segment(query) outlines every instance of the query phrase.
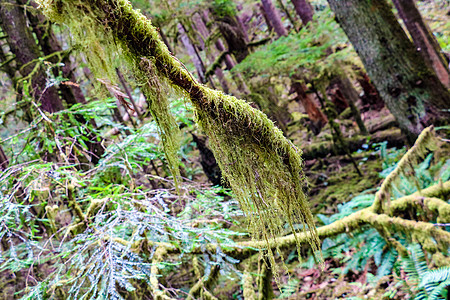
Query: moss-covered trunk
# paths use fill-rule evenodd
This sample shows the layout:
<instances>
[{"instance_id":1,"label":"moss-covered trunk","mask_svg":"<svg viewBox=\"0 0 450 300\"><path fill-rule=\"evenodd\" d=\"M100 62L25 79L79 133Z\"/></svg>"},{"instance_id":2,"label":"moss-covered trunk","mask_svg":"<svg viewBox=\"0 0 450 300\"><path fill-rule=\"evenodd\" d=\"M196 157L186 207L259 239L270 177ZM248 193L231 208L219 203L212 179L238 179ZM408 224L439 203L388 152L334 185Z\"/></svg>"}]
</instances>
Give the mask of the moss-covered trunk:
<instances>
[{"instance_id":1,"label":"moss-covered trunk","mask_svg":"<svg viewBox=\"0 0 450 300\"><path fill-rule=\"evenodd\" d=\"M237 21L235 15L225 14L221 12L213 11L213 16L215 23L218 27L221 34L225 40L228 46L228 51L234 55L238 63L242 61L249 53L246 38L246 34L242 30Z\"/></svg>"},{"instance_id":2,"label":"moss-covered trunk","mask_svg":"<svg viewBox=\"0 0 450 300\"><path fill-rule=\"evenodd\" d=\"M414 141L423 129L432 124L442 124L450 121L450 93L442 84L431 69L427 67L422 57L415 51L414 46L407 37L385 0L372 1L368 0L327 0L334 12L339 23L346 33L360 57L368 73L390 110L396 118L402 129L406 134L410 144Z\"/></svg>"}]
</instances>

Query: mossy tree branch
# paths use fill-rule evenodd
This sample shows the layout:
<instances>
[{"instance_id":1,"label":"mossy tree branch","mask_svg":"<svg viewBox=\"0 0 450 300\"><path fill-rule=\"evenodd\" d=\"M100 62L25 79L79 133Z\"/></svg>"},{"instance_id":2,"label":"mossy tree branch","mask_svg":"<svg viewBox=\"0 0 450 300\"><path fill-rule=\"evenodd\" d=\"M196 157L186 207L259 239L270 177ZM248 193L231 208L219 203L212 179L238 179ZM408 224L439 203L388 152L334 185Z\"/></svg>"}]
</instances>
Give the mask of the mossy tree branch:
<instances>
[{"instance_id":1,"label":"mossy tree branch","mask_svg":"<svg viewBox=\"0 0 450 300\"><path fill-rule=\"evenodd\" d=\"M386 179L383 182L379 190L376 194L373 206L372 207L374 212L379 213L383 212L383 208L389 201L390 195L389 191L393 182L399 177L399 175L405 171L405 169L412 165L418 160L416 159L423 157L428 151L436 148L437 142L434 135L433 126L430 126L422 131L412 148L402 157L394 171L390 173Z\"/></svg>"},{"instance_id":2,"label":"mossy tree branch","mask_svg":"<svg viewBox=\"0 0 450 300\"><path fill-rule=\"evenodd\" d=\"M98 57L96 64L107 75L114 79L114 71L108 62L113 60L114 53L119 53L128 60L138 82L149 87L149 80L156 77L166 80L169 85L189 97L196 111L197 121L210 138L210 143L224 176L230 184L246 215L250 217L251 230L255 238L261 238L268 241L274 238L283 231L286 219L295 235L301 234L294 229L294 224L304 223L304 234L309 240L314 253L319 251L319 242L316 232L313 217L309 209L304 192L305 178L302 169L301 153L263 113L253 108L246 102L208 88L197 82L181 63L168 50L166 46L159 38L158 32L141 13L134 11L127 0L40 0L44 13L54 21L67 24L78 39L88 42L87 49L92 54L100 53L105 57ZM165 120L171 118L167 105L158 103L153 113L169 148L173 153L174 147L170 134L173 123ZM269 249L269 255L274 264L273 252Z\"/></svg>"},{"instance_id":3,"label":"mossy tree branch","mask_svg":"<svg viewBox=\"0 0 450 300\"><path fill-rule=\"evenodd\" d=\"M407 220L398 217L394 217L383 214L377 214L373 212L371 206L352 214L342 219L325 226L318 227L318 234L321 240L333 237L343 233L348 233L358 229L365 225L369 225L374 227L385 226L389 228L393 227L401 232L412 233L411 237L419 237L422 242L431 237L436 237L437 240L443 242L450 242L450 233L443 230L430 223ZM436 213L439 218L446 218L442 220L449 220L450 204L435 197L448 197L450 194L450 181L434 185L419 192L398 199L391 202L391 213L398 213L410 207L423 207ZM267 242L263 240L258 241L252 241L238 242L234 247L230 245L223 249L224 253L232 257L242 260L246 259L258 252L258 249L267 247ZM295 247L297 239L303 243L307 243L307 237L303 232L296 237L292 234L283 237L279 237L269 242L269 247L284 249ZM168 254L179 254L180 250L172 244L149 242L151 246L165 247ZM191 254L201 254L205 251L213 251L220 245L214 244L208 244L205 248L197 247L191 250ZM438 249L435 244L428 249L431 253L435 253ZM127 241L115 238L114 241L118 242L124 245L128 245ZM135 243L130 247L137 250L140 249L139 242L133 242Z\"/></svg>"}]
</instances>

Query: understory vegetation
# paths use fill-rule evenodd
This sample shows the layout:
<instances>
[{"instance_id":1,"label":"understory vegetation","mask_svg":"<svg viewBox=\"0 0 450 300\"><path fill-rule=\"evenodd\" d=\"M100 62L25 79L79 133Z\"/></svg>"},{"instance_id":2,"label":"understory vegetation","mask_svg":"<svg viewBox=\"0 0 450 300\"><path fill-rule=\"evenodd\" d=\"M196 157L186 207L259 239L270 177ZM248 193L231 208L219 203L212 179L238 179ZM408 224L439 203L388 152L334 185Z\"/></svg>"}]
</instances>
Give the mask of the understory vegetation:
<instances>
[{"instance_id":1,"label":"understory vegetation","mask_svg":"<svg viewBox=\"0 0 450 300\"><path fill-rule=\"evenodd\" d=\"M450 299L450 127L445 118L450 110L437 102L421 102L412 93L399 113L390 96L401 102L408 88L394 86L404 80L385 71L392 95L386 96L358 46L352 45L349 31L339 25L326 1L306 1L309 14L302 16L298 1L215 1L41 0L0 0L0 299ZM417 1L443 54L450 50L444 1ZM443 74L427 65L438 82L434 88L448 91ZM415 81L415 88L429 88L425 79ZM401 19L401 5L388 8ZM409 32L408 41L413 50L414 34ZM409 29L406 17L401 24L406 33ZM381 0L372 9L378 14L378 6L388 2Z\"/></svg>"}]
</instances>

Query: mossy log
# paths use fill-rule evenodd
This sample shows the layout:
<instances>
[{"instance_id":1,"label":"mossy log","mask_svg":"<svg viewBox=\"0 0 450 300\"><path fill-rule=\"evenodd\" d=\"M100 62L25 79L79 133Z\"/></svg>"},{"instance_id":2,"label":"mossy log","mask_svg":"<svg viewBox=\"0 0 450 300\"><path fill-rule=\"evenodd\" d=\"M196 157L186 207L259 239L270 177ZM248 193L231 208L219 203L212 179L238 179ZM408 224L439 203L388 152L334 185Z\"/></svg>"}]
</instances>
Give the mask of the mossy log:
<instances>
[{"instance_id":1,"label":"mossy log","mask_svg":"<svg viewBox=\"0 0 450 300\"><path fill-rule=\"evenodd\" d=\"M303 147L303 158L306 160L325 157L332 153L336 155L344 155L345 151L341 147L337 146L330 140L311 144ZM379 132L371 136L369 144L382 142L387 141L389 147L395 147L399 148L405 145L405 140L404 136L399 129L391 129L385 131ZM361 148L364 144L368 143L366 136L358 136L360 135L349 138L346 139L350 152L354 152Z\"/></svg>"}]
</instances>

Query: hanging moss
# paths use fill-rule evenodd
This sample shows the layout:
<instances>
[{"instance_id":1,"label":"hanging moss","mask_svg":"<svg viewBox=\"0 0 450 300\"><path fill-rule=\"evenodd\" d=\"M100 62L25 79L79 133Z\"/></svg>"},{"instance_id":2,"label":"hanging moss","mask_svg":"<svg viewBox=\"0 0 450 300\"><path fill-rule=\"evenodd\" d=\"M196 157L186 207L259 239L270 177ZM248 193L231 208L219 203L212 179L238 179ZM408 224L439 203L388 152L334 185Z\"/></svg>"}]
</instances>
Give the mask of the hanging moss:
<instances>
[{"instance_id":1,"label":"hanging moss","mask_svg":"<svg viewBox=\"0 0 450 300\"><path fill-rule=\"evenodd\" d=\"M109 21L107 18L99 19L100 10L95 11L95 5L82 1L59 1L45 0L40 3L43 10L54 21L68 25L77 43L76 48L82 50L96 78L100 79L107 78L113 83L118 83L116 69L126 67L133 75L134 79L133 86L139 86L147 100L149 109L158 126L165 154L176 185L179 176L178 159L177 153L179 148L179 130L174 117L170 114L168 98L169 90L166 82L161 80L157 70L154 66L152 60L138 57L125 43L121 42L107 25ZM125 60L127 66L122 66Z\"/></svg>"},{"instance_id":2,"label":"hanging moss","mask_svg":"<svg viewBox=\"0 0 450 300\"><path fill-rule=\"evenodd\" d=\"M253 108L243 101L208 88L198 83L186 69L168 50L159 38L157 30L141 13L132 9L130 3L126 0L40 0L44 13L54 21L67 24L79 40L88 39L88 51L95 51L91 45L99 46L96 41L100 41L104 50L101 55L110 58L116 53L126 57L132 66L139 83L145 85L142 79L148 76L150 84L154 78L162 78L174 88L188 95L195 109L198 123L210 138L210 144L226 179L230 184L245 213L249 218L250 227L254 238L264 240L269 244L284 228L286 221L296 236L299 232L293 228L296 223L304 224L304 232L314 252L319 253L319 241L312 216L304 192L306 182L302 169L301 153L263 113ZM159 101L150 106L166 139L166 152L173 151L174 144L171 134L173 127L167 108L167 103L163 103L161 97L157 97ZM101 62L106 60L100 56L100 66L96 61L94 65L103 67L109 74L110 65ZM275 267L273 252L269 250L269 258Z\"/></svg>"},{"instance_id":3,"label":"hanging moss","mask_svg":"<svg viewBox=\"0 0 450 300\"><path fill-rule=\"evenodd\" d=\"M406 153L398 163L396 167L386 178L383 182L379 190L376 194L374 202L372 206L373 211L377 213L383 212L383 210L388 208L390 201L391 190L394 183L399 180L401 174L407 175L408 172L414 172L413 166L418 165L420 159L423 159L429 152L439 148L439 141L436 137L432 125L422 131L412 148Z\"/></svg>"}]
</instances>

